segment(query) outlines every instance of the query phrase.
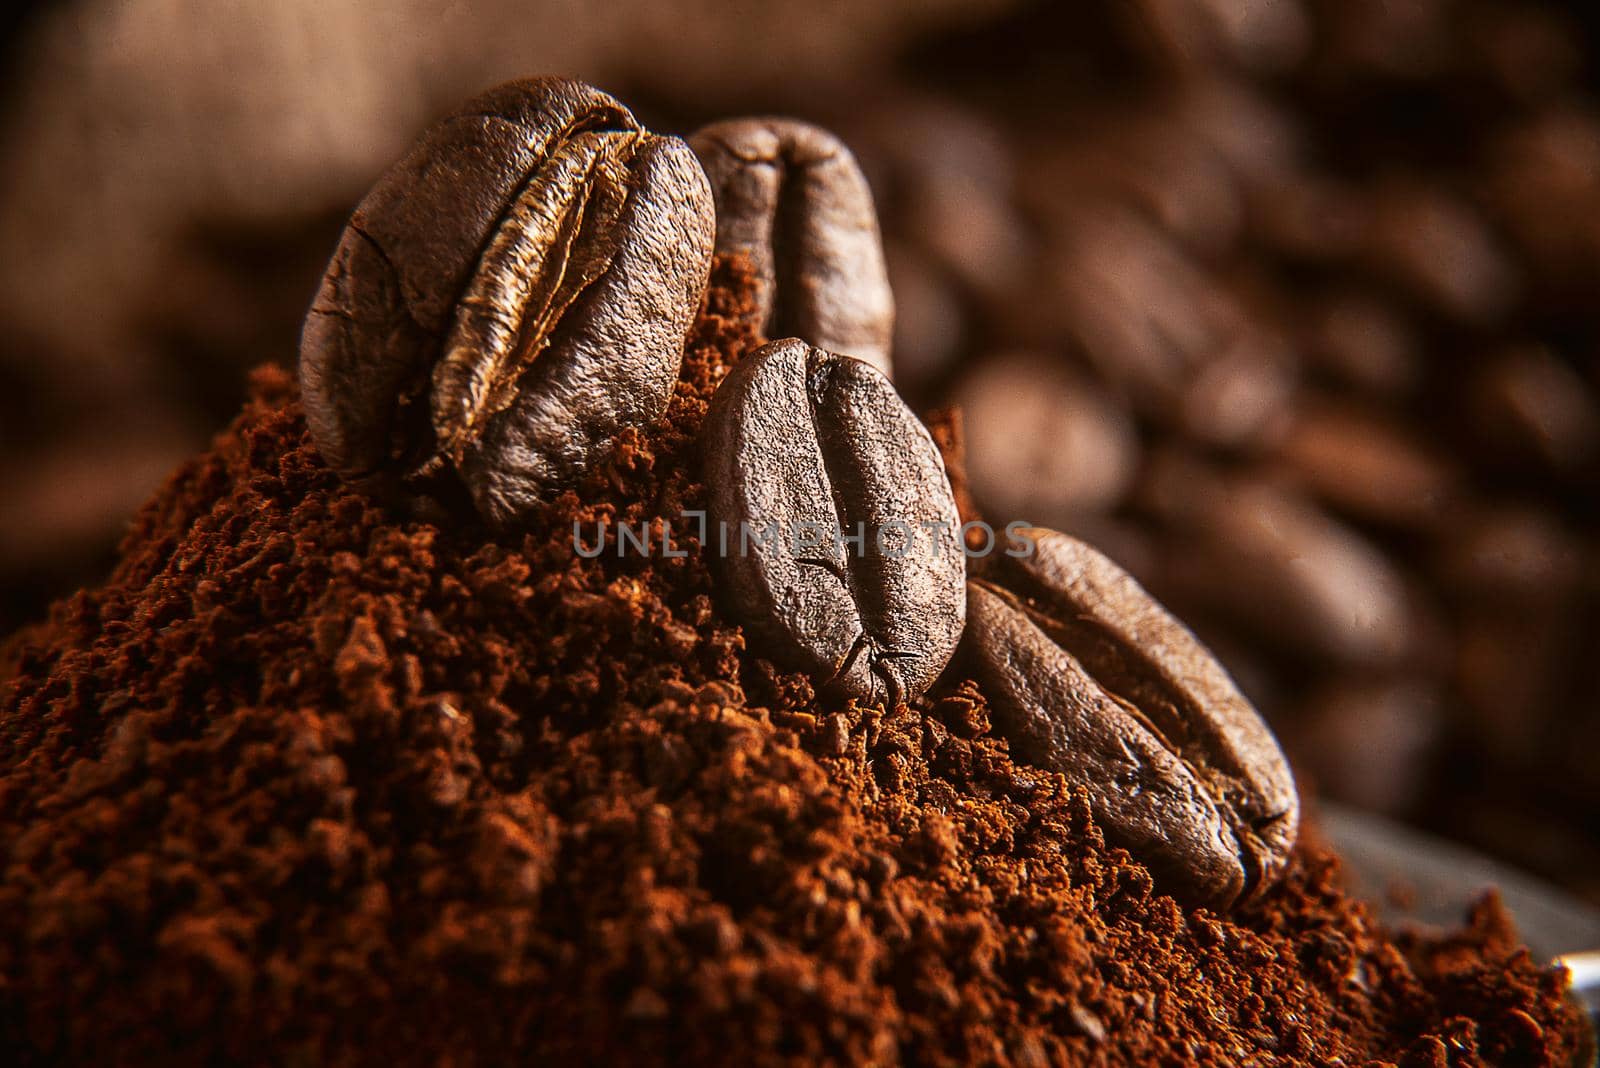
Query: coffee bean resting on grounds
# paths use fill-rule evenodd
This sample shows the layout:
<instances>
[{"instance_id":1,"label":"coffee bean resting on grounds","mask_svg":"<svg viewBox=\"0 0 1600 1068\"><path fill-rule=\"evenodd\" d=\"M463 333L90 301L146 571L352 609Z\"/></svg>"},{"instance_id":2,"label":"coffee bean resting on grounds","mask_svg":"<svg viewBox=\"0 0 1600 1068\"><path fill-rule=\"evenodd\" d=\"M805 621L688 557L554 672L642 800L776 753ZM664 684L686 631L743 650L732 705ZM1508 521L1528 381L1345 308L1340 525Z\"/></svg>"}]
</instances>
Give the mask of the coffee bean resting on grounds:
<instances>
[{"instance_id":1,"label":"coffee bean resting on grounds","mask_svg":"<svg viewBox=\"0 0 1600 1068\"><path fill-rule=\"evenodd\" d=\"M1106 848L1084 804L1051 775L1010 759L972 682L946 682L911 707L885 713L817 699L804 675L782 674L753 655L718 609L705 557L577 556L572 522L661 522L701 503L693 439L716 381L747 346L749 280L720 265L665 421L624 435L606 463L514 537L396 522L329 472L309 444L291 379L275 369L258 374L256 399L210 453L186 466L139 516L112 579L56 606L48 622L14 638L0 663L0 1043L18 1063L499 1063L531 1059L727 1061L1241 1063L1561 1064L1571 1059L1576 1021L1561 998L1561 977L1529 960L1491 899L1446 943L1394 940L1338 888L1338 862L1309 834L1277 889L1229 917L1179 910L1124 853ZM673 537L687 545L692 525L673 519Z\"/></svg>"}]
</instances>

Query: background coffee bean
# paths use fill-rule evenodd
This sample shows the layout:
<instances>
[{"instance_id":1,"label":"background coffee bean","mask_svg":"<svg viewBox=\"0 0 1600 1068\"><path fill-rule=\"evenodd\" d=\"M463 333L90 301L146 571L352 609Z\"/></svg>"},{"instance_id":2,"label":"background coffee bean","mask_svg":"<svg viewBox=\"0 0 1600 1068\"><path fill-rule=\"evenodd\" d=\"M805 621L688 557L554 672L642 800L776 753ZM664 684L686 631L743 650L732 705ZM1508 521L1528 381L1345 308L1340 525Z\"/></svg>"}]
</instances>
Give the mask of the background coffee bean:
<instances>
[{"instance_id":1,"label":"background coffee bean","mask_svg":"<svg viewBox=\"0 0 1600 1068\"><path fill-rule=\"evenodd\" d=\"M1298 409L1274 452L1275 467L1291 480L1325 502L1331 508L1359 519L1397 528L1426 529L1448 521L1458 478L1455 467L1430 449L1398 421L1357 407L1307 402Z\"/></svg>"},{"instance_id":2,"label":"background coffee bean","mask_svg":"<svg viewBox=\"0 0 1600 1068\"><path fill-rule=\"evenodd\" d=\"M1269 884L1287 860L1298 827L1298 800L1288 765L1270 731L1211 654L1127 574L1085 542L1037 527L1027 532L1037 549L1031 557L990 557L991 567L969 583L969 620L964 648L991 702L996 725L1025 759L1063 774L1076 788L1085 791L1107 836L1146 862L1163 890L1190 903L1221 909Z\"/></svg>"},{"instance_id":3,"label":"background coffee bean","mask_svg":"<svg viewBox=\"0 0 1600 1068\"><path fill-rule=\"evenodd\" d=\"M324 277L301 336L301 374L310 429L327 462L345 476L421 494L435 491L437 477L454 471L484 517L498 525L512 522L592 460L621 426L649 420L663 413L681 362L683 338L704 290L711 256L713 213L710 191L687 145L643 131L620 103L587 85L559 79L529 79L489 90L434 127L384 175L355 211Z\"/></svg>"},{"instance_id":4,"label":"background coffee bean","mask_svg":"<svg viewBox=\"0 0 1600 1068\"><path fill-rule=\"evenodd\" d=\"M973 491L993 516L1061 526L1078 513L1099 511L1123 495L1133 478L1137 444L1131 419L1091 381L1062 367L1050 354L1019 350L986 357L957 387L953 398L965 415L967 471Z\"/></svg>"},{"instance_id":5,"label":"background coffee bean","mask_svg":"<svg viewBox=\"0 0 1600 1068\"><path fill-rule=\"evenodd\" d=\"M1183 609L1192 604L1206 604L1252 632L1257 640L1308 659L1363 665L1395 664L1414 648L1413 610L1402 578L1375 546L1292 491L1260 479L1227 476L1191 458L1167 454L1149 464L1142 500L1168 531L1168 546L1150 582Z\"/></svg>"},{"instance_id":6,"label":"background coffee bean","mask_svg":"<svg viewBox=\"0 0 1600 1068\"><path fill-rule=\"evenodd\" d=\"M821 348L861 358L889 376L894 309L871 191L850 150L832 134L808 123L778 118L745 118L714 123L699 130L689 139L710 180L716 203L716 251L741 253L750 259L759 277L758 303L763 317L762 333L769 338L798 337Z\"/></svg>"},{"instance_id":7,"label":"background coffee bean","mask_svg":"<svg viewBox=\"0 0 1600 1068\"><path fill-rule=\"evenodd\" d=\"M958 538L960 522L942 461L927 431L900 399L885 376L864 361L825 352L794 338L763 345L732 370L715 395L705 425L704 454L710 518L726 532L725 549L714 531L709 549L721 556L727 598L740 621L779 660L805 668L827 688L867 701L906 701L922 693L940 673L957 645L965 616L965 558ZM859 546L843 543L839 533L865 535ZM776 537L766 541L745 533L776 530Z\"/></svg>"}]
</instances>

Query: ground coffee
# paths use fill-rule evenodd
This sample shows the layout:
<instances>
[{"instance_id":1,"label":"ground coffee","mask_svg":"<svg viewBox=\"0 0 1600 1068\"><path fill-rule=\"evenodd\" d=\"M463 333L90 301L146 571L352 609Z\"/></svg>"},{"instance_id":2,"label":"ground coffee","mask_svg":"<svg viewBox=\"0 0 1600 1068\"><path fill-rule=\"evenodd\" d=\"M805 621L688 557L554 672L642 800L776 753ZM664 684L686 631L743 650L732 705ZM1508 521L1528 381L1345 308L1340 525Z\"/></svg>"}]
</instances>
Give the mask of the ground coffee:
<instances>
[{"instance_id":1,"label":"ground coffee","mask_svg":"<svg viewBox=\"0 0 1600 1068\"><path fill-rule=\"evenodd\" d=\"M715 384L748 345L750 279L720 264L665 420L623 435L607 461L514 537L395 520L329 472L309 442L291 378L277 369L257 374L255 400L208 454L184 467L138 517L111 580L62 603L0 655L0 1026L9 1063L489 1064L562 1058L574 1061L1045 1063L1566 1064L1577 1028L1558 975L1528 959L1493 899L1445 943L1394 939L1338 887L1338 862L1308 832L1275 890L1229 917L1178 908L1124 852L1106 848L1085 804L1055 776L1010 759L976 685L958 680L891 714L815 699L810 682L757 659L717 608L705 558L576 553L572 526L628 523L690 547L695 527L677 516L703 504L694 439ZM934 433L948 453L956 429L946 421Z\"/></svg>"}]
</instances>

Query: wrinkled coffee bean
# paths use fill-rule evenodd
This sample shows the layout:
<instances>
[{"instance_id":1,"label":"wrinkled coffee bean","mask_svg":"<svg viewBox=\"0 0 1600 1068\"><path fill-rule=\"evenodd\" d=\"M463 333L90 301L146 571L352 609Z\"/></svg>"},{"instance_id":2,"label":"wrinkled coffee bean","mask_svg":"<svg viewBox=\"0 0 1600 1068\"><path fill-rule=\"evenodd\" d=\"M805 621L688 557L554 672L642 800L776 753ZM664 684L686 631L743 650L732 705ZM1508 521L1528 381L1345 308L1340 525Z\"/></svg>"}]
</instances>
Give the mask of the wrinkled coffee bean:
<instances>
[{"instance_id":1,"label":"wrinkled coffee bean","mask_svg":"<svg viewBox=\"0 0 1600 1068\"><path fill-rule=\"evenodd\" d=\"M704 127L689 139L710 180L716 203L716 251L745 254L756 270L762 334L770 338L797 337L823 349L858 357L889 376L894 309L871 191L850 150L829 132L799 121L776 118L746 118L720 122Z\"/></svg>"},{"instance_id":2,"label":"wrinkled coffee bean","mask_svg":"<svg viewBox=\"0 0 1600 1068\"><path fill-rule=\"evenodd\" d=\"M730 601L739 619L778 659L803 667L841 695L875 702L909 700L926 690L956 648L965 617L965 559L959 538L959 518L943 463L927 431L873 366L789 339L762 346L732 370L715 395L707 417L704 442L708 504Z\"/></svg>"},{"instance_id":3,"label":"wrinkled coffee bean","mask_svg":"<svg viewBox=\"0 0 1600 1068\"><path fill-rule=\"evenodd\" d=\"M1161 889L1190 904L1222 909L1269 886L1287 860L1297 834L1298 800L1287 763L1270 731L1211 654L1127 574L1089 545L1060 533L1037 528L1026 532L1037 548L1029 557L989 557L997 566L970 582L966 647L1000 730L1023 759L1061 773L1086 794L1109 841L1123 846L1149 866Z\"/></svg>"},{"instance_id":4,"label":"wrinkled coffee bean","mask_svg":"<svg viewBox=\"0 0 1600 1068\"><path fill-rule=\"evenodd\" d=\"M301 375L310 432L328 464L349 479L427 499L453 471L486 520L510 524L595 459L618 430L662 415L681 364L684 337L707 283L714 227L712 193L685 143L648 133L616 100L579 82L532 78L489 90L431 129L376 185L354 212L306 320L301 343Z\"/></svg>"}]
</instances>

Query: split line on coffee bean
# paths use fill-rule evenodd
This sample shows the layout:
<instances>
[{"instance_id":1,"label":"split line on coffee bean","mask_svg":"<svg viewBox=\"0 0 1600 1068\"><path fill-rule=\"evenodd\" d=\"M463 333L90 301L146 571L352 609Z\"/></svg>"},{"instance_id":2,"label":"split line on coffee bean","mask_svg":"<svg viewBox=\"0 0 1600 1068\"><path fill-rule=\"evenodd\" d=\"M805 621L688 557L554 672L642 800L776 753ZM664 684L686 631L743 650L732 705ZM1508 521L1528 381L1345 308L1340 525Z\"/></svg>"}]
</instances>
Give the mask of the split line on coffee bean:
<instances>
[{"instance_id":1,"label":"split line on coffee bean","mask_svg":"<svg viewBox=\"0 0 1600 1068\"><path fill-rule=\"evenodd\" d=\"M889 520L874 524L858 521L854 531L814 521L752 523L744 521L734 524L717 520L715 546L718 556L748 556L752 551L786 546L799 562L826 567L836 567L831 558L808 558L803 554L828 551L835 555L852 551L859 560L873 554L896 560L909 556L921 544L929 545L933 559L945 554L945 537L953 526L944 520ZM653 520L641 520L636 527L602 517L594 525L594 540L585 541L582 520L573 521L573 548L581 558L595 559L606 553L608 531L614 531L615 556L637 555L650 558L656 549L662 559L675 559L689 557L690 550L675 547L671 525L662 523L659 538L652 533ZM1004 550L999 531L980 519L961 523L957 543L966 559L982 559L1002 550L1006 556L1020 559L1032 556L1036 550L1029 521L1017 520L1004 525ZM683 510L679 519L696 524L695 540L701 548L711 548L709 515L703 510ZM973 544L971 532L982 532L982 544ZM916 528L930 536L925 541L914 536Z\"/></svg>"}]
</instances>

